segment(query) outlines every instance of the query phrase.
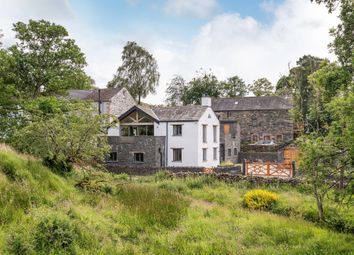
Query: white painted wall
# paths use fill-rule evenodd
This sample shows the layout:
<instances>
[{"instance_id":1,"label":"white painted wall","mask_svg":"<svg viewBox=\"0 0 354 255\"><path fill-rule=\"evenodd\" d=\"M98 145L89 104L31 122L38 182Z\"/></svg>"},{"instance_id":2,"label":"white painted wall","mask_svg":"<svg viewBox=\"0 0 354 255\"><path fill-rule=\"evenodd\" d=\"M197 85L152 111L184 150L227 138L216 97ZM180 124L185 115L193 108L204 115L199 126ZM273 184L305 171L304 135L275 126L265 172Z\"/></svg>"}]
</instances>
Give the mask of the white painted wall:
<instances>
[{"instance_id":1,"label":"white painted wall","mask_svg":"<svg viewBox=\"0 0 354 255\"><path fill-rule=\"evenodd\" d=\"M167 158L167 166L173 166L177 167L180 166L191 167L196 166L211 167L215 167L219 165L219 121L215 114L211 108L207 108L205 112L199 121L175 122L162 122L154 124L154 132L155 136L166 136L166 124L168 128L168 137L166 140L166 146L168 155ZM173 162L173 148L182 148L182 162ZM173 125L182 125L182 136L173 136ZM203 133L202 128L203 124L207 124L207 143L203 143ZM214 144L213 129L214 124L216 126L217 134L217 142ZM207 148L207 161L203 161L203 153L202 148ZM217 148L217 157L214 161L213 154L213 147Z\"/></svg>"},{"instance_id":2,"label":"white painted wall","mask_svg":"<svg viewBox=\"0 0 354 255\"><path fill-rule=\"evenodd\" d=\"M198 123L198 160L198 166L209 167L215 167L219 165L219 141L220 137L219 132L220 132L219 128L220 124L218 118L209 106L204 114L203 114ZM205 123L207 126L207 143L203 143L203 126ZM213 125L217 126L217 138L216 143L214 142L213 131ZM203 161L203 148L207 148L207 161ZM213 148L217 148L217 155L216 160L214 160L213 153Z\"/></svg>"}]
</instances>

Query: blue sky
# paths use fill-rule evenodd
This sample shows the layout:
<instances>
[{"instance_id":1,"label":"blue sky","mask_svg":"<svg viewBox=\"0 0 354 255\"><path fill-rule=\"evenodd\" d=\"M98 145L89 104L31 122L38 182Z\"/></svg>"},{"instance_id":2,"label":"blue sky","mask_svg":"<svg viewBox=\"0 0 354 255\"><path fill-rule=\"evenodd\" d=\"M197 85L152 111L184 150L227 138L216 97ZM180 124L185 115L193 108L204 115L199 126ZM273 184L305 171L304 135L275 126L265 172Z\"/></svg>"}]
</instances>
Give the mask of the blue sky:
<instances>
[{"instance_id":1,"label":"blue sky","mask_svg":"<svg viewBox=\"0 0 354 255\"><path fill-rule=\"evenodd\" d=\"M121 62L121 52L126 42L134 40L153 54L157 61L161 75L160 84L155 95L151 95L144 100L150 103L163 103L166 83L176 74L182 75L187 80L191 79L198 69L210 70L217 75L220 80L237 74L248 83L258 78L265 77L275 83L280 75L288 73L288 68L294 65L297 59L306 54L310 54L335 60L326 47L331 40L328 34L329 28L337 24L336 14L328 14L326 8L310 2L310 0L99 0L0 0L0 27L5 35L5 46L14 42L14 35L10 28L15 21L28 21L28 19L46 19L66 27L71 37L75 39L86 56L88 64L86 69L100 88L105 86Z\"/></svg>"}]
</instances>

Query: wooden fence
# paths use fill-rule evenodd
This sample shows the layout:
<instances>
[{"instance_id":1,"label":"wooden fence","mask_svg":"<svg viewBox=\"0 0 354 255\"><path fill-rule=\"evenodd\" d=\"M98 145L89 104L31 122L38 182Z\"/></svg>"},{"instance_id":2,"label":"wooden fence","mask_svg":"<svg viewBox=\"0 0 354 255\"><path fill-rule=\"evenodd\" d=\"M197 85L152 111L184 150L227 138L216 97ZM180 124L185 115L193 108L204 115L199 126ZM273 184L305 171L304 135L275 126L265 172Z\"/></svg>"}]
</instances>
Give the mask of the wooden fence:
<instances>
[{"instance_id":1,"label":"wooden fence","mask_svg":"<svg viewBox=\"0 0 354 255\"><path fill-rule=\"evenodd\" d=\"M254 162L246 161L245 164L245 175L261 176L276 177L293 177L294 172L293 165L291 162L278 163L276 162Z\"/></svg>"}]
</instances>

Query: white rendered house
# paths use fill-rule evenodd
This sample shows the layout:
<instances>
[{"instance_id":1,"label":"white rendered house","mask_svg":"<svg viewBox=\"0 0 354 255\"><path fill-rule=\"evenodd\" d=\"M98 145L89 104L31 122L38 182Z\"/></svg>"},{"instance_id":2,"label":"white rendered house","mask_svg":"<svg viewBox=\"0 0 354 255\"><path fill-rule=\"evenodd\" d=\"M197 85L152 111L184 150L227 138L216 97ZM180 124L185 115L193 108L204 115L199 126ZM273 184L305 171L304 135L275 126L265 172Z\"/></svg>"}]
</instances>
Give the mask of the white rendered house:
<instances>
[{"instance_id":1,"label":"white rendered house","mask_svg":"<svg viewBox=\"0 0 354 255\"><path fill-rule=\"evenodd\" d=\"M161 106L135 105L118 117L119 121L119 135L109 135L109 139L112 149L111 161L124 165L141 164L142 166L173 167L215 167L219 165L219 120L213 111L210 106L210 100L207 98L203 100L204 105L173 106L169 107Z\"/></svg>"}]
</instances>

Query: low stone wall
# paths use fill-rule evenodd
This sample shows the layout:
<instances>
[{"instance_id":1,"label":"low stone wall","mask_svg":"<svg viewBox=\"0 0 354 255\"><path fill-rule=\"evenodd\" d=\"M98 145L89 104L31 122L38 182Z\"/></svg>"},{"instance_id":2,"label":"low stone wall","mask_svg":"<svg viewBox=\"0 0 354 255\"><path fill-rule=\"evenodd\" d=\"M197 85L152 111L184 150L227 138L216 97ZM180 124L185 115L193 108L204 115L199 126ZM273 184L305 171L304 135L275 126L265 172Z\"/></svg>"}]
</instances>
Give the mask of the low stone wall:
<instances>
[{"instance_id":1,"label":"low stone wall","mask_svg":"<svg viewBox=\"0 0 354 255\"><path fill-rule=\"evenodd\" d=\"M255 184L289 184L293 186L299 185L303 181L299 178L287 178L271 177L251 176L239 175L235 175L227 173L216 173L208 174L201 172L176 172L178 173L173 173L171 174L171 178L183 178L194 177L203 176L205 175L212 176L218 180L223 181L227 183L232 183L236 182L245 181Z\"/></svg>"},{"instance_id":2,"label":"low stone wall","mask_svg":"<svg viewBox=\"0 0 354 255\"><path fill-rule=\"evenodd\" d=\"M184 172L194 173L213 172L218 173L241 174L242 172L241 166L223 167L219 167L207 169L202 167L165 167L161 168L161 167L138 166L126 166L118 164L112 163L107 163L105 166L108 171L117 174L126 173L130 175L150 175L155 173L161 170L165 170L169 171L173 173Z\"/></svg>"}]
</instances>

